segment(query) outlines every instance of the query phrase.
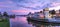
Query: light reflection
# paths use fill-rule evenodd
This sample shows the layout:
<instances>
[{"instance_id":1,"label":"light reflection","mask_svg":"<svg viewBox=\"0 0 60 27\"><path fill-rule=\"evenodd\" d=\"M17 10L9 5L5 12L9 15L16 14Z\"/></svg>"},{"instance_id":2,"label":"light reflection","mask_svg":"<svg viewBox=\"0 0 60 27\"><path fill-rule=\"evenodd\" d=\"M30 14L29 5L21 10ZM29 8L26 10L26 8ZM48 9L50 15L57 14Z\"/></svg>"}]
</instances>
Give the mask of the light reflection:
<instances>
[{"instance_id":1,"label":"light reflection","mask_svg":"<svg viewBox=\"0 0 60 27\"><path fill-rule=\"evenodd\" d=\"M34 21L28 21L27 19L28 23L28 24L32 24L32 26L39 27L60 27L60 24L56 24L50 23L46 23Z\"/></svg>"},{"instance_id":2,"label":"light reflection","mask_svg":"<svg viewBox=\"0 0 60 27\"><path fill-rule=\"evenodd\" d=\"M15 27L19 27L17 26L22 27L60 27L60 26L57 25L60 25L60 24L56 24L44 23L33 21L28 21L26 17L17 17L14 19L11 18L11 20L10 18L12 26Z\"/></svg>"}]
</instances>

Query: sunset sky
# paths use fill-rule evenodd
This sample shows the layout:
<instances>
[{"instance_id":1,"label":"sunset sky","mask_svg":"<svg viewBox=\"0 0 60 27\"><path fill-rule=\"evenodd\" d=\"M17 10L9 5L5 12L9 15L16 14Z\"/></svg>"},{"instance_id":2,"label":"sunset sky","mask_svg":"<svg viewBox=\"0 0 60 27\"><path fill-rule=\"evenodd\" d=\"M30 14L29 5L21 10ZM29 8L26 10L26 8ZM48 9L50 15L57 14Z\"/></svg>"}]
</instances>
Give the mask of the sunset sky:
<instances>
[{"instance_id":1,"label":"sunset sky","mask_svg":"<svg viewBox=\"0 0 60 27\"><path fill-rule=\"evenodd\" d=\"M51 10L52 9L57 9L55 10L60 9L59 6L60 8L60 0L0 0L0 11L2 12L6 11L10 14L14 13L15 14L26 14L30 12L33 12L31 13L36 12L43 9L47 7Z\"/></svg>"}]
</instances>

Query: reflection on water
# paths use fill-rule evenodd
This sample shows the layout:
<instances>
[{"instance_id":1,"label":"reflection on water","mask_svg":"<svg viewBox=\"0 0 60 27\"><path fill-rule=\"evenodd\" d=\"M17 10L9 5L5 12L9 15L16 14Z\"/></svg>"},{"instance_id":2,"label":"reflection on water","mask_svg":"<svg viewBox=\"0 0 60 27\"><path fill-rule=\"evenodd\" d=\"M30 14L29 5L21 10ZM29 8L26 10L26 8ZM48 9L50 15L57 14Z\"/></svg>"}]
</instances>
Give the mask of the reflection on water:
<instances>
[{"instance_id":1,"label":"reflection on water","mask_svg":"<svg viewBox=\"0 0 60 27\"><path fill-rule=\"evenodd\" d=\"M56 24L48 23L44 23L33 21L28 21L26 17L22 17L18 16L14 19L12 17L10 20L10 27L56 27L60 27L60 25L60 24ZM59 25L59 26L58 26L58 25Z\"/></svg>"},{"instance_id":2,"label":"reflection on water","mask_svg":"<svg viewBox=\"0 0 60 27\"><path fill-rule=\"evenodd\" d=\"M47 23L41 22L33 21L29 20L29 22L27 19L28 23L28 24L32 24L32 26L39 27L60 27L60 24L52 23Z\"/></svg>"},{"instance_id":3,"label":"reflection on water","mask_svg":"<svg viewBox=\"0 0 60 27\"><path fill-rule=\"evenodd\" d=\"M26 17L17 17L14 19L11 18L10 21L10 26L13 27L33 27L31 24L30 26L26 20Z\"/></svg>"}]
</instances>

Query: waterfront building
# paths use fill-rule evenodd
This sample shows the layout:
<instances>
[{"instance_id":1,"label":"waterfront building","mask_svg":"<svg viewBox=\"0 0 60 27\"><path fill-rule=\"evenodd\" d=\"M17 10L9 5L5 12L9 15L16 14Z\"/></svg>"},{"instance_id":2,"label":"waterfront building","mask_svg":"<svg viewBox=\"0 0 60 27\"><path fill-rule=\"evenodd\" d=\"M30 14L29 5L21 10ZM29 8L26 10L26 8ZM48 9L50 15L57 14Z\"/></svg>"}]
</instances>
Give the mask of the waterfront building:
<instances>
[{"instance_id":1,"label":"waterfront building","mask_svg":"<svg viewBox=\"0 0 60 27\"><path fill-rule=\"evenodd\" d=\"M33 15L34 18L38 18L39 14L39 12L35 12Z\"/></svg>"},{"instance_id":2,"label":"waterfront building","mask_svg":"<svg viewBox=\"0 0 60 27\"><path fill-rule=\"evenodd\" d=\"M56 10L56 17L59 18L60 18L59 10Z\"/></svg>"},{"instance_id":3,"label":"waterfront building","mask_svg":"<svg viewBox=\"0 0 60 27\"><path fill-rule=\"evenodd\" d=\"M56 10L51 10L50 13L52 15L52 19L54 17L56 12L54 11Z\"/></svg>"},{"instance_id":4,"label":"waterfront building","mask_svg":"<svg viewBox=\"0 0 60 27\"><path fill-rule=\"evenodd\" d=\"M59 10L59 15L60 13L60 8Z\"/></svg>"},{"instance_id":5,"label":"waterfront building","mask_svg":"<svg viewBox=\"0 0 60 27\"><path fill-rule=\"evenodd\" d=\"M43 8L43 12L46 19L50 18L49 17L49 8L45 8L44 10Z\"/></svg>"},{"instance_id":6,"label":"waterfront building","mask_svg":"<svg viewBox=\"0 0 60 27\"><path fill-rule=\"evenodd\" d=\"M30 18L32 17L32 13L30 11L27 17L31 17Z\"/></svg>"},{"instance_id":7,"label":"waterfront building","mask_svg":"<svg viewBox=\"0 0 60 27\"><path fill-rule=\"evenodd\" d=\"M59 13L59 10L56 10L56 13Z\"/></svg>"},{"instance_id":8,"label":"waterfront building","mask_svg":"<svg viewBox=\"0 0 60 27\"><path fill-rule=\"evenodd\" d=\"M47 17L52 18L52 14L49 13L49 16Z\"/></svg>"},{"instance_id":9,"label":"waterfront building","mask_svg":"<svg viewBox=\"0 0 60 27\"><path fill-rule=\"evenodd\" d=\"M60 8L59 10L59 17L60 15Z\"/></svg>"},{"instance_id":10,"label":"waterfront building","mask_svg":"<svg viewBox=\"0 0 60 27\"><path fill-rule=\"evenodd\" d=\"M43 11L40 11L39 16L40 19L44 19L44 16Z\"/></svg>"}]
</instances>

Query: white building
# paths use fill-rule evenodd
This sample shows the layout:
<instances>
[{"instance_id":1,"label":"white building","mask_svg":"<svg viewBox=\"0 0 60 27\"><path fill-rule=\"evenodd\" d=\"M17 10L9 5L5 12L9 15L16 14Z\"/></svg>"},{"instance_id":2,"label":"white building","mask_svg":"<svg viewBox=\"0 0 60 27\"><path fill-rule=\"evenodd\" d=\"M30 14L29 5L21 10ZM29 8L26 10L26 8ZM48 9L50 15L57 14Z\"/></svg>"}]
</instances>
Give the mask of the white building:
<instances>
[{"instance_id":1,"label":"white building","mask_svg":"<svg viewBox=\"0 0 60 27\"><path fill-rule=\"evenodd\" d=\"M51 17L51 15L49 13L49 8L45 8L43 12L44 12L45 18L47 18L47 19Z\"/></svg>"}]
</instances>

